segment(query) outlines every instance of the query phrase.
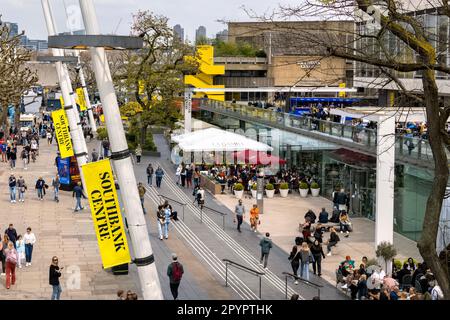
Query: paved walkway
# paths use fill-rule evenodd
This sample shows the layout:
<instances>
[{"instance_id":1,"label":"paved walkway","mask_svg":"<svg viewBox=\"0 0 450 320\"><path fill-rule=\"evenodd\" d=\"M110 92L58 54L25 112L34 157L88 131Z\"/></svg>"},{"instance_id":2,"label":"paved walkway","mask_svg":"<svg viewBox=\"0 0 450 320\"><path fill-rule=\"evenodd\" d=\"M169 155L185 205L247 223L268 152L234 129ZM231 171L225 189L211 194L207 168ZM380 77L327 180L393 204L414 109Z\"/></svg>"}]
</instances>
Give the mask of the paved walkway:
<instances>
[{"instance_id":1,"label":"paved walkway","mask_svg":"<svg viewBox=\"0 0 450 320\"><path fill-rule=\"evenodd\" d=\"M291 272L285 251L276 244L270 253L269 264L269 269L265 270L259 266L259 259L260 251L259 242L261 235L250 232L249 228L242 233L238 233L235 229L232 212L209 194L206 201L207 206L227 214L225 218L225 227L223 231L222 216L205 210L201 216L200 210L193 204L192 189L181 189L174 183L174 169L169 160L169 149L162 135L155 135L155 142L158 146L158 150L162 152L162 158L143 157L142 164L135 166L137 175L142 182L146 182L145 168L150 161L154 166L161 165L166 172L161 189L148 188L147 197L151 202L146 204L147 208L155 207L158 200L158 194L162 194L185 204L185 220L171 224L177 238L183 239L183 241L215 278L219 286L224 287L225 266L222 259L229 259L252 269L266 273L262 280L262 299L285 299L285 279L282 273L286 271ZM231 281L231 289L238 298L245 299L257 299L259 294L259 283L256 277L233 268L229 274ZM317 290L302 284L294 286L293 281L289 280L288 296L298 292L303 299L310 299L317 294ZM341 299L346 298L332 286L317 277L310 280L325 286L321 291L322 299ZM170 202L182 217L182 208L174 201ZM154 244L153 237L157 238L156 232L151 239Z\"/></svg>"}]
</instances>

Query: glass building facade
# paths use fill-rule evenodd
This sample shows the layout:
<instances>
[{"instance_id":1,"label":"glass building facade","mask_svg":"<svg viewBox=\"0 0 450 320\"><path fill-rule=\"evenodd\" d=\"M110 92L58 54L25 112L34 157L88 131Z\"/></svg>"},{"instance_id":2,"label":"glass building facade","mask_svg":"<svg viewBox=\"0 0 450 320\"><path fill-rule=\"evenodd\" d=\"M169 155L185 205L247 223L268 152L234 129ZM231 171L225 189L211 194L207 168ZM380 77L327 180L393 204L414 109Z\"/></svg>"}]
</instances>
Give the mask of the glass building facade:
<instances>
[{"instance_id":1,"label":"glass building facade","mask_svg":"<svg viewBox=\"0 0 450 320\"><path fill-rule=\"evenodd\" d=\"M316 177L321 188L321 195L331 201L333 191L339 188L344 188L350 195L350 215L375 220L376 204L376 158L363 154L326 142L279 129L267 127L254 123L247 122L234 118L205 111L195 112L195 117L225 129L238 129L242 132L250 132L249 137L271 145L274 149L274 153L287 161L286 168L295 167L301 171L306 170ZM397 163L395 178L394 231L416 241L420 238L426 203L432 183L433 171L405 164Z\"/></svg>"}]
</instances>

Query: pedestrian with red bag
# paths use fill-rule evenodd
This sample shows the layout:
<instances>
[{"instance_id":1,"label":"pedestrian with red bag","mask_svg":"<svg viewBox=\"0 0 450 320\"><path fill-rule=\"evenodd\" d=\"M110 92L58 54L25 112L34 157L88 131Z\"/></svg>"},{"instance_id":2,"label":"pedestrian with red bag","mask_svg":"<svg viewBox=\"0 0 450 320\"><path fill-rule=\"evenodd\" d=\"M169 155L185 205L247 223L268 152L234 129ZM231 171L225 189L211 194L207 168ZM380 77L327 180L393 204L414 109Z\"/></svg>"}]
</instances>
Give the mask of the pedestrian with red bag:
<instances>
[{"instance_id":1,"label":"pedestrian with red bag","mask_svg":"<svg viewBox=\"0 0 450 320\"><path fill-rule=\"evenodd\" d=\"M178 290L184 270L182 264L178 262L178 258L176 254L174 253L173 252L172 257L173 262L168 266L167 274L170 280L170 288L175 301L178 297Z\"/></svg>"}]
</instances>

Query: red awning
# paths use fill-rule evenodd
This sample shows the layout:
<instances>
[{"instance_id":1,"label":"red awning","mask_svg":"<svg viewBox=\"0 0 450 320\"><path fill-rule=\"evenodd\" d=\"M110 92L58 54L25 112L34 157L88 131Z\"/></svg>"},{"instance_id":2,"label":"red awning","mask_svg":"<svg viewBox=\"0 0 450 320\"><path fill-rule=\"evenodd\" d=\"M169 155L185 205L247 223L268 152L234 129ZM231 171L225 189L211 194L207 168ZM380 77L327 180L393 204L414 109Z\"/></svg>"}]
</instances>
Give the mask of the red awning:
<instances>
[{"instance_id":1,"label":"red awning","mask_svg":"<svg viewBox=\"0 0 450 320\"><path fill-rule=\"evenodd\" d=\"M270 155L265 152L259 151L260 152L249 150L233 152L233 157L237 159L238 162L243 162L247 164L266 165L274 164L278 164L282 165L286 164L286 161L274 155Z\"/></svg>"}]
</instances>

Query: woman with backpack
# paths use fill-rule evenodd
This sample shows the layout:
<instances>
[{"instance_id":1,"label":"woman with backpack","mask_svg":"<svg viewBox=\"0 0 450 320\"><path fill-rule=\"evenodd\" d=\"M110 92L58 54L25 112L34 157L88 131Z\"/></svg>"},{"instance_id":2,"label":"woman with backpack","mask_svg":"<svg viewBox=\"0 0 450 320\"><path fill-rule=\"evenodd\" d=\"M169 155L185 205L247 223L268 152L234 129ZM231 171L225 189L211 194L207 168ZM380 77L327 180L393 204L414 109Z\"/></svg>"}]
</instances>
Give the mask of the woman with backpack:
<instances>
[{"instance_id":1,"label":"woman with backpack","mask_svg":"<svg viewBox=\"0 0 450 320\"><path fill-rule=\"evenodd\" d=\"M309 267L310 263L314 263L314 258L308 245L307 242L303 242L301 249L300 255L301 263L301 277L306 280L309 281Z\"/></svg>"},{"instance_id":2,"label":"woman with backpack","mask_svg":"<svg viewBox=\"0 0 450 320\"><path fill-rule=\"evenodd\" d=\"M295 240L295 246L293 247L291 252L289 258L288 258L291 262L292 269L295 276L298 276L298 270L300 266L300 254L302 242L302 238L298 237ZM298 283L297 278L294 283L296 286Z\"/></svg>"},{"instance_id":3,"label":"woman with backpack","mask_svg":"<svg viewBox=\"0 0 450 320\"><path fill-rule=\"evenodd\" d=\"M4 248L6 260L6 289L10 289L10 284L14 285L16 280L15 270L18 258L18 254L12 242L8 242L7 248L5 250Z\"/></svg>"}]
</instances>

